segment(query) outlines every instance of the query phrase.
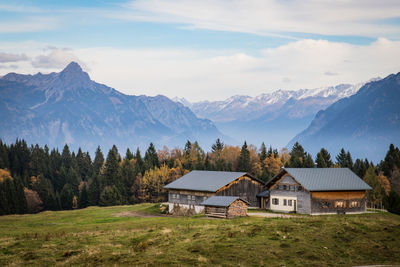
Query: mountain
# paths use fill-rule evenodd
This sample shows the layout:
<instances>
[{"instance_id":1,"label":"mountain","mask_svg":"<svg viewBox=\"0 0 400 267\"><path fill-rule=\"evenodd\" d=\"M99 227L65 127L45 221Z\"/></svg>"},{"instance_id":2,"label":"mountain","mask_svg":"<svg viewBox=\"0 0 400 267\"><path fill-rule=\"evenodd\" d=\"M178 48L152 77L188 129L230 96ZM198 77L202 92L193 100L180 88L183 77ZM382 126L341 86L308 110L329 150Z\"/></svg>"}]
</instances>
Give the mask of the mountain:
<instances>
[{"instance_id":1,"label":"mountain","mask_svg":"<svg viewBox=\"0 0 400 267\"><path fill-rule=\"evenodd\" d=\"M297 141L301 144L309 151L315 155L321 147L327 148L333 155L337 154L342 147L352 152L353 157L362 158L367 158L376 162L383 159L390 143L393 143L398 146L400 142L400 73L390 75L382 80L370 82L366 84L355 94L347 98L343 98L317 114L308 127L289 142L289 147Z\"/></svg>"},{"instance_id":2,"label":"mountain","mask_svg":"<svg viewBox=\"0 0 400 267\"><path fill-rule=\"evenodd\" d=\"M203 146L209 146L217 137L224 137L210 120L198 118L190 109L161 95L153 97L125 95L110 87L92 81L87 73L83 71L77 63L72 62L63 70L59 73L25 75L10 73L0 78L0 122L2 126L0 130L0 138L7 143L14 142L16 138L25 139L29 143L47 144L52 147L62 147L66 143L74 148L81 147L92 152L100 144L104 150L115 144L121 149L140 147L145 149L151 141L160 146L165 145L172 146L183 145L186 140L198 140Z\"/></svg>"},{"instance_id":3,"label":"mountain","mask_svg":"<svg viewBox=\"0 0 400 267\"><path fill-rule=\"evenodd\" d=\"M352 95L357 92L364 82L356 85L344 84L334 86L311 89L302 89L295 91L278 90L274 92L253 97L242 95L234 96L222 101L206 101L191 103L185 99L179 98L173 99L188 107L199 117L211 119L221 131L235 139L237 144L241 144L245 139L249 142L255 144L259 144L264 141L267 145L271 145L275 147L284 147L290 139L309 125L317 112L325 108L340 99ZM372 80L378 80L378 78Z\"/></svg>"}]
</instances>

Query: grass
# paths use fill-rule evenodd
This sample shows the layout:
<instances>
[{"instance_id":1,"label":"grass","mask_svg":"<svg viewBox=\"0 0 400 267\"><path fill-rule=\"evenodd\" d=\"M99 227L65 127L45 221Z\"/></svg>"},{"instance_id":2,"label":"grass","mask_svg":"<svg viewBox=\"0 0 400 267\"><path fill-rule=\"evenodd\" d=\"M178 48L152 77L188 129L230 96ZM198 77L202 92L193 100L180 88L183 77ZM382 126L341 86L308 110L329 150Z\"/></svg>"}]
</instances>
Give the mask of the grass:
<instances>
[{"instance_id":1,"label":"grass","mask_svg":"<svg viewBox=\"0 0 400 267\"><path fill-rule=\"evenodd\" d=\"M81 210L50 212L44 212L33 215L13 215L0 217L0 266L19 266L23 265L38 266L63 266L80 265L84 266L137 265L171 265L270 266L340 266L378 264L400 264L400 216L387 213L379 213L354 215L310 216L290 218L262 218L250 217L227 220L209 219L201 216L185 217L118 217L118 213L140 212L148 214L157 214L158 204L140 204L140 205L108 207L91 207Z\"/></svg>"}]
</instances>

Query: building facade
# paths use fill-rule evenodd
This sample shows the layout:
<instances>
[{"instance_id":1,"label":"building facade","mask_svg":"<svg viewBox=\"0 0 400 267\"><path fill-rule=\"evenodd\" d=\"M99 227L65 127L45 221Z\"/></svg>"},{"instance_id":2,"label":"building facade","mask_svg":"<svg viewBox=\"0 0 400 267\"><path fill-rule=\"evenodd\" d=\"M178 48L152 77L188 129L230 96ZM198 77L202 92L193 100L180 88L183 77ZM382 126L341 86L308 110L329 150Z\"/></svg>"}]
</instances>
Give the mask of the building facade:
<instances>
[{"instance_id":1,"label":"building facade","mask_svg":"<svg viewBox=\"0 0 400 267\"><path fill-rule=\"evenodd\" d=\"M267 183L268 189L257 196L260 198L261 206L274 211L285 212L295 212L305 214L327 214L365 212L366 208L366 191L371 189L364 181L347 168L287 168L281 170L272 180Z\"/></svg>"},{"instance_id":2,"label":"building facade","mask_svg":"<svg viewBox=\"0 0 400 267\"><path fill-rule=\"evenodd\" d=\"M168 190L169 213L192 213L192 214L204 212L204 206L200 204L211 196L233 196L238 197L247 202L251 207L259 207L260 203L256 195L265 190L265 185L263 182L248 174L243 172L231 172L209 171L192 171L164 187Z\"/></svg>"}]
</instances>

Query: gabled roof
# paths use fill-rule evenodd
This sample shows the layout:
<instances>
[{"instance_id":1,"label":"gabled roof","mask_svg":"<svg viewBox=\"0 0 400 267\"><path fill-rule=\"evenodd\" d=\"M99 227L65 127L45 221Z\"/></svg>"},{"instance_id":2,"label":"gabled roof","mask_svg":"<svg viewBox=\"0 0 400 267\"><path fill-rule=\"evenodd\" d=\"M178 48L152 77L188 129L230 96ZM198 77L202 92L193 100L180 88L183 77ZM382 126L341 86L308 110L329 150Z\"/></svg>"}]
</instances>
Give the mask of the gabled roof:
<instances>
[{"instance_id":1,"label":"gabled roof","mask_svg":"<svg viewBox=\"0 0 400 267\"><path fill-rule=\"evenodd\" d=\"M227 207L229 206L235 201L239 199L247 204L249 203L240 198L235 196L211 196L200 204L200 205L207 206Z\"/></svg>"},{"instance_id":2,"label":"gabled roof","mask_svg":"<svg viewBox=\"0 0 400 267\"><path fill-rule=\"evenodd\" d=\"M170 189L176 189L198 191L202 191L215 192L222 187L230 183L240 177L246 175L253 179L258 180L244 172L234 172L212 171L202 171L194 170L171 183L165 186L165 188Z\"/></svg>"},{"instance_id":3,"label":"gabled roof","mask_svg":"<svg viewBox=\"0 0 400 267\"><path fill-rule=\"evenodd\" d=\"M348 168L284 168L270 181L268 182L268 186L274 184L283 174L287 173L291 176L306 189L309 191L341 191L364 190L369 190L372 188L367 184L359 177Z\"/></svg>"}]
</instances>

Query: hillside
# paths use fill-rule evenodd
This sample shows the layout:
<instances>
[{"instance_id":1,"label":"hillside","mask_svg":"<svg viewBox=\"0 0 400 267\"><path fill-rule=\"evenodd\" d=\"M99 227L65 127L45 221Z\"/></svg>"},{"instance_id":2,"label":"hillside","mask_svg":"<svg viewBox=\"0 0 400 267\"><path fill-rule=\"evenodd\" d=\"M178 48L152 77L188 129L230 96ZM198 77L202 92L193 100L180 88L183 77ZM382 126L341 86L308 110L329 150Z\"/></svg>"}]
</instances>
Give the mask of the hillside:
<instances>
[{"instance_id":1,"label":"hillside","mask_svg":"<svg viewBox=\"0 0 400 267\"><path fill-rule=\"evenodd\" d=\"M203 217L159 217L155 214L158 204L143 204L132 206L119 206L103 208L91 207L81 210L54 212L44 212L33 215L12 215L0 217L0 266L26 265L55 266L69 266L73 265L88 266L133 265L164 265L168 264L190 266L196 265L207 266L213 265L278 266L345 266L400 263L400 216L380 213L375 214L328 216L303 216L289 219L285 218L261 218L251 217L227 220L219 219L207 219Z\"/></svg>"},{"instance_id":2,"label":"hillside","mask_svg":"<svg viewBox=\"0 0 400 267\"><path fill-rule=\"evenodd\" d=\"M325 110L319 112L308 127L289 142L289 147L297 141L303 145L305 149L315 154L322 146L335 155L343 146L346 150L350 150L353 156L361 158L367 158L376 162L384 158L386 152L391 142L397 146L400 142L400 73L397 74L393 74L379 81L374 81L366 84L354 95L340 100L330 106Z\"/></svg>"},{"instance_id":3,"label":"hillside","mask_svg":"<svg viewBox=\"0 0 400 267\"><path fill-rule=\"evenodd\" d=\"M357 92L364 83L354 85L344 84L334 86L311 89L302 89L295 91L278 90L274 92L251 97L246 95L234 96L222 101L204 101L191 103L185 99L181 98L175 98L174 100L188 107L198 116L202 118L207 118L213 121L222 132L235 139L237 144L241 144L246 140L250 143L259 145L263 141L268 145L272 145L275 147L284 147L290 139L309 125L316 113L342 98L350 96Z\"/></svg>"},{"instance_id":4,"label":"hillside","mask_svg":"<svg viewBox=\"0 0 400 267\"><path fill-rule=\"evenodd\" d=\"M23 138L29 143L36 143L62 148L66 142L74 149L80 146L85 150L94 151L98 144L106 149L115 144L123 149L127 147L147 147L150 142L155 142L157 146L166 145L170 146L181 145L186 139L197 140L205 146L209 145L218 137L222 136L212 122L206 119L199 119L190 109L163 96L150 97L146 96L133 96L125 95L107 86L92 81L87 73L83 71L77 63L72 62L60 73L25 75L10 73L0 79L0 122L2 126L0 130L0 138L7 143L14 142L16 138Z\"/></svg>"}]
</instances>

